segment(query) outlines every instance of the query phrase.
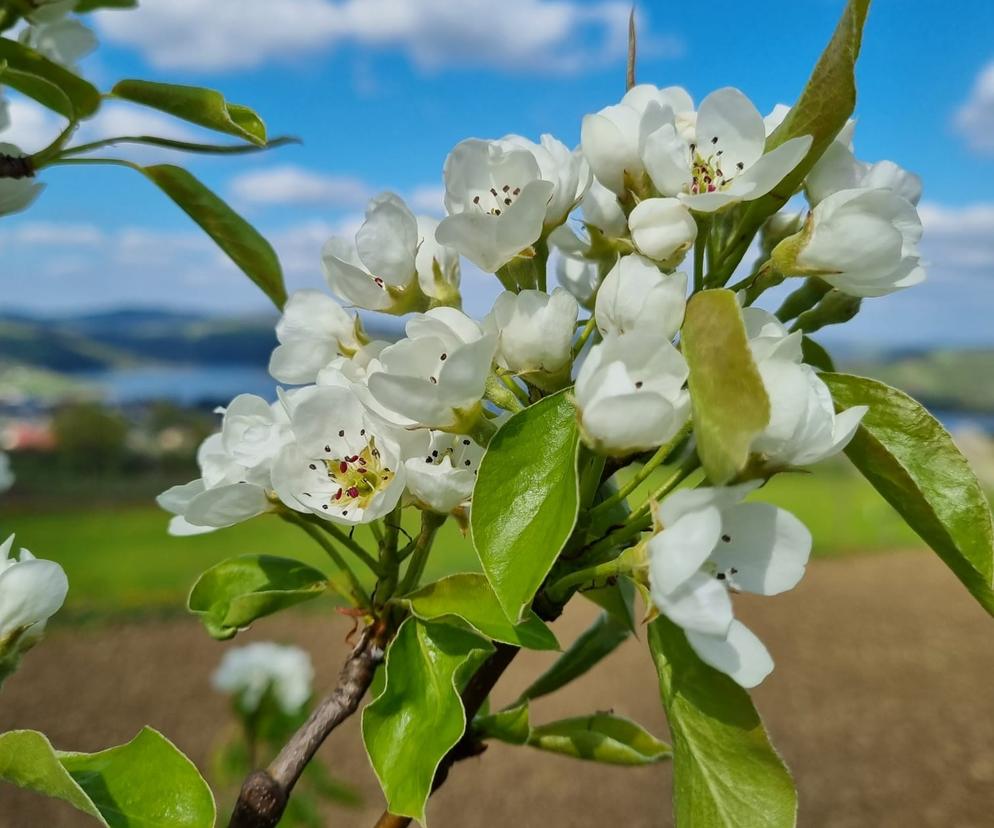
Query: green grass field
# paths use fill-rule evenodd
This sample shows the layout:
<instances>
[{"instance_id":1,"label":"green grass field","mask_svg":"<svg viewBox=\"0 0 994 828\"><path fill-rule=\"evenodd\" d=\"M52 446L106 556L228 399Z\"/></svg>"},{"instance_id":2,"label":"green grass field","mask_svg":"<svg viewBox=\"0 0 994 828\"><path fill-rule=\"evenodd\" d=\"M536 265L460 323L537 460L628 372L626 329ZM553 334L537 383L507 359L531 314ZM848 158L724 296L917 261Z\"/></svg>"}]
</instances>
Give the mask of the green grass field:
<instances>
[{"instance_id":1,"label":"green grass field","mask_svg":"<svg viewBox=\"0 0 994 828\"><path fill-rule=\"evenodd\" d=\"M152 506L108 507L61 511L17 509L0 514L0 538L16 531L18 547L23 545L38 556L58 561L66 569L72 587L63 620L119 613L181 611L188 590L200 572L224 558L247 553L263 553L298 558L327 571L329 563L322 550L300 530L268 516L212 534L177 539L166 535L167 515ZM856 474L841 465L827 465L815 475L781 475L756 496L793 511L808 525L815 537L815 553L824 556L918 546L922 543L900 520L890 507ZM434 549L428 577L480 568L470 543L451 521L444 528ZM359 528L356 537L364 541L372 538L367 529Z\"/></svg>"}]
</instances>

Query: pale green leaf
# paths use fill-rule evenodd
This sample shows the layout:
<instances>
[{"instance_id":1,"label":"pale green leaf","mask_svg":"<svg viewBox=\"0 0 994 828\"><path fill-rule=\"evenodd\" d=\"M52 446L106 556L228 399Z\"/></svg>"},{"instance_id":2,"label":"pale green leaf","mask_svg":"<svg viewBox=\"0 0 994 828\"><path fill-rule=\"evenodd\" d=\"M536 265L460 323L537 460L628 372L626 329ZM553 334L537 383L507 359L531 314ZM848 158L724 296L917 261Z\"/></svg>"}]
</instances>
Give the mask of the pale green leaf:
<instances>
[{"instance_id":1,"label":"pale green leaf","mask_svg":"<svg viewBox=\"0 0 994 828\"><path fill-rule=\"evenodd\" d=\"M676 824L682 828L793 828L796 822L797 797L790 774L773 748L747 692L726 675L703 663L690 647L682 630L661 615L649 625L649 645L659 678L661 696L669 722L674 752L674 787L673 804Z\"/></svg>"},{"instance_id":2,"label":"pale green leaf","mask_svg":"<svg viewBox=\"0 0 994 828\"><path fill-rule=\"evenodd\" d=\"M733 291L720 289L699 292L688 303L682 333L682 348L690 369L689 386L693 408L694 431L697 441L697 450L710 482L716 485L728 483L746 466L752 441L769 423L770 404L749 347L740 306Z\"/></svg>"},{"instance_id":3,"label":"pale green leaf","mask_svg":"<svg viewBox=\"0 0 994 828\"><path fill-rule=\"evenodd\" d=\"M575 408L565 391L546 398L508 419L493 438L481 463L474 492L471 520L473 542L485 572L507 617L517 622L531 602L571 534L576 523L579 504L578 480L576 463L579 440Z\"/></svg>"},{"instance_id":4,"label":"pale green leaf","mask_svg":"<svg viewBox=\"0 0 994 828\"><path fill-rule=\"evenodd\" d=\"M260 117L251 109L245 106L228 102L220 92L206 88L128 79L118 82L111 92L116 97L165 112L173 116L207 128L237 137L260 146L265 145L267 138L265 126Z\"/></svg>"},{"instance_id":5,"label":"pale green leaf","mask_svg":"<svg viewBox=\"0 0 994 828\"><path fill-rule=\"evenodd\" d=\"M850 375L823 373L821 377L829 387L840 410L863 404L869 407L855 436L846 449L847 455L867 479L933 549L988 612L994 615L994 527L988 500L968 462L943 426L916 401L904 393L875 380Z\"/></svg>"},{"instance_id":6,"label":"pale green leaf","mask_svg":"<svg viewBox=\"0 0 994 828\"><path fill-rule=\"evenodd\" d=\"M221 561L204 572L193 587L188 600L188 610L199 615L210 635L219 639L228 639L258 619L323 594L329 585L326 576L318 570L295 560L264 555L245 555Z\"/></svg>"},{"instance_id":7,"label":"pale green leaf","mask_svg":"<svg viewBox=\"0 0 994 828\"><path fill-rule=\"evenodd\" d=\"M213 795L197 769L171 742L151 728L144 728L130 743L91 754L55 751L43 734L32 731L13 731L0 735L0 779L54 798L62 799L95 819L106 828L213 828L216 814Z\"/></svg>"},{"instance_id":8,"label":"pale green leaf","mask_svg":"<svg viewBox=\"0 0 994 828\"><path fill-rule=\"evenodd\" d=\"M486 577L478 573L459 573L427 585L404 599L415 615L424 620L436 620L454 616L460 619L490 639L530 649L541 650L558 649L559 645L555 636L545 623L531 610L526 610L524 620L514 626L504 613Z\"/></svg>"},{"instance_id":9,"label":"pale green leaf","mask_svg":"<svg viewBox=\"0 0 994 828\"><path fill-rule=\"evenodd\" d=\"M414 818L424 823L424 811L437 767L445 755L459 741L465 730L467 720L459 693L467 677L493 649L491 644L474 632L449 624L423 622L409 617L401 626L387 652L383 692L363 711L362 728L364 744L387 801L391 813Z\"/></svg>"},{"instance_id":10,"label":"pale green leaf","mask_svg":"<svg viewBox=\"0 0 994 828\"><path fill-rule=\"evenodd\" d=\"M93 85L29 47L9 38L0 38L0 63L6 63L0 82L16 89L51 110L70 120L79 120L87 118L94 114L101 105L101 95Z\"/></svg>"}]
</instances>

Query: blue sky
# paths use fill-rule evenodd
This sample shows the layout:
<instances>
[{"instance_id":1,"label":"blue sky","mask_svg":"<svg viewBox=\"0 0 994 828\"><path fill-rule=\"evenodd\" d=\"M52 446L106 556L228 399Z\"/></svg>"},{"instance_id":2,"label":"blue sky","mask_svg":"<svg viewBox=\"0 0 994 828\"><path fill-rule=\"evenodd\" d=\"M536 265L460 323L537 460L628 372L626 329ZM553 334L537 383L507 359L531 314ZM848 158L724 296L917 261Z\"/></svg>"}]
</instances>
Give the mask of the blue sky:
<instances>
[{"instance_id":1,"label":"blue sky","mask_svg":"<svg viewBox=\"0 0 994 828\"><path fill-rule=\"evenodd\" d=\"M260 111L274 134L297 134L304 145L238 159L188 159L185 163L261 228L281 252L291 287L321 285L319 248L328 235L353 228L365 198L385 188L400 192L425 213L440 209L441 164L450 148L462 138L550 132L575 145L582 116L614 102L623 93L626 3L608 0L280 0L145 0L138 12L108 12L92 20L103 44L83 69L105 88L125 76L212 86ZM925 178L923 253L932 265L928 285L885 299L869 301L855 324L826 337L860 342L994 344L994 132L994 5L988 0L874 0L859 69L857 154L866 160L893 159ZM56 311L143 303L234 312L266 309L260 293L218 256L181 214L137 176L122 169L61 169L45 171L46 192L31 211L0 223L0 307ZM842 0L713 0L707 3L642 2L640 81L685 85L697 99L718 86L738 85L764 110L795 99L841 11ZM0 137L34 149L47 143L59 124L15 99L13 132ZM161 117L112 104L86 134L155 130ZM493 282L470 274L464 287L469 308L482 311L495 291ZM199 135L194 127L170 126L177 138Z\"/></svg>"}]
</instances>

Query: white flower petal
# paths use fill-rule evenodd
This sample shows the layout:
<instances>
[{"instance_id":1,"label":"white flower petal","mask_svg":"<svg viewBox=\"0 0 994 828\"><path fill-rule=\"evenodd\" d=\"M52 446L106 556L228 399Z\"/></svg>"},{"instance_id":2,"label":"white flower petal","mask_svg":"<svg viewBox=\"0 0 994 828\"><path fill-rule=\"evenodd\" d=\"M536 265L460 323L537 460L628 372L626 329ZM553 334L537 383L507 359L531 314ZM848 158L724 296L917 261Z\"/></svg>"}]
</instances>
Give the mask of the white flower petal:
<instances>
[{"instance_id":1,"label":"white flower petal","mask_svg":"<svg viewBox=\"0 0 994 828\"><path fill-rule=\"evenodd\" d=\"M728 675L742 687L751 688L759 685L772 671L774 665L769 652L760 640L744 625L737 620L732 622L726 637L701 634L688 629L687 640L703 662Z\"/></svg>"}]
</instances>

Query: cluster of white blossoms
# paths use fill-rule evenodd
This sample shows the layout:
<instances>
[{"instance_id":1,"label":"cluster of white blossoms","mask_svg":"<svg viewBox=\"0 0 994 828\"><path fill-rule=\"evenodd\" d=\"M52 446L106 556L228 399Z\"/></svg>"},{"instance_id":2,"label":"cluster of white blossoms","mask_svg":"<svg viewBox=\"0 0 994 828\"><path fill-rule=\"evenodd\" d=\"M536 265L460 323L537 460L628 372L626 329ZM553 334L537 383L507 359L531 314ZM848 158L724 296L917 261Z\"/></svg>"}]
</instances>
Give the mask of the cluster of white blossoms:
<instances>
[{"instance_id":1,"label":"cluster of white blossoms","mask_svg":"<svg viewBox=\"0 0 994 828\"><path fill-rule=\"evenodd\" d=\"M266 694L270 693L277 706L288 716L300 713L311 697L314 672L310 658L306 651L294 646L282 645L271 642L258 642L227 650L212 677L213 686L223 692L233 695L239 708L247 714L256 713Z\"/></svg>"},{"instance_id":2,"label":"cluster of white blossoms","mask_svg":"<svg viewBox=\"0 0 994 828\"><path fill-rule=\"evenodd\" d=\"M582 438L590 450L618 460L657 450L685 434L692 409L680 339L690 280L680 266L701 236L777 186L807 156L812 140L802 135L766 149L768 137L785 116L781 106L766 118L736 89L718 89L696 107L685 90L640 85L618 103L583 119L581 147L572 151L549 135L536 144L518 136L460 142L444 167L446 218L417 216L390 192L373 199L354 241L329 240L322 258L331 295L310 289L292 295L280 318L270 372L282 384L275 402L240 395L223 412L222 428L200 448L201 478L163 493L159 502L175 515L171 531L181 534L223 527L268 511L289 511L351 527L408 507L465 518L485 445L508 416L547 394L571 387ZM727 487L680 490L662 503L649 549L651 593L658 610L683 627L699 656L747 686L760 682L773 665L765 648L732 616L730 591L772 594L793 587L803 574L812 540L794 517L770 506L740 502L757 483ZM848 127L800 187L812 206L806 216L778 213L767 225L778 230L769 264L780 275L816 276L852 297L877 296L922 279L916 245L922 228L914 205L921 191L917 179L890 162L870 165L855 160ZM773 416L751 447L759 474L809 465L839 452L853 436L865 409L836 412L828 388L802 356L802 333L760 308L742 308L751 352L770 401ZM505 289L478 321L461 311L460 256L498 277ZM405 336L390 342L369 338L356 311L403 315ZM550 272L561 285L547 289Z\"/></svg>"},{"instance_id":3,"label":"cluster of white blossoms","mask_svg":"<svg viewBox=\"0 0 994 828\"><path fill-rule=\"evenodd\" d=\"M68 581L62 568L55 562L37 559L27 550L22 548L17 559L12 554L14 539L12 534L0 546L0 681L16 667L21 655L41 640L48 619L62 607L68 591Z\"/></svg>"},{"instance_id":4,"label":"cluster of white blossoms","mask_svg":"<svg viewBox=\"0 0 994 828\"><path fill-rule=\"evenodd\" d=\"M24 23L15 31L18 40L54 62L74 71L78 62L98 46L96 35L76 17L72 15L79 0L34 0L32 10L25 15ZM0 217L25 210L35 201L45 185L26 175L19 178L0 178ZM2 141L2 133L11 126L9 105L0 84L0 155L19 159L23 154L19 147Z\"/></svg>"}]
</instances>

